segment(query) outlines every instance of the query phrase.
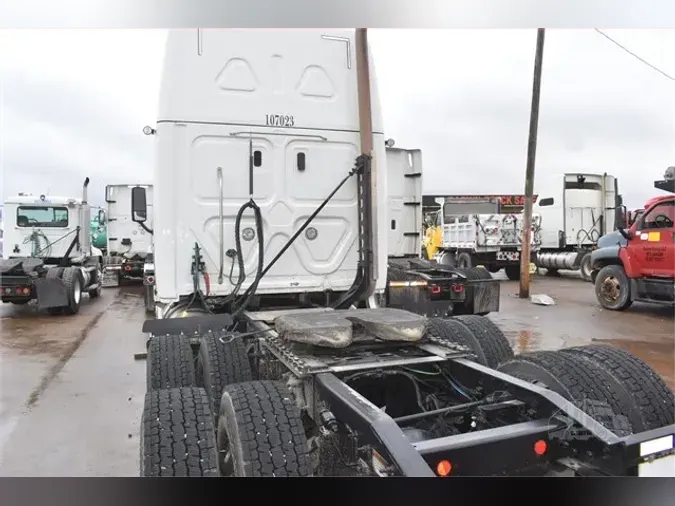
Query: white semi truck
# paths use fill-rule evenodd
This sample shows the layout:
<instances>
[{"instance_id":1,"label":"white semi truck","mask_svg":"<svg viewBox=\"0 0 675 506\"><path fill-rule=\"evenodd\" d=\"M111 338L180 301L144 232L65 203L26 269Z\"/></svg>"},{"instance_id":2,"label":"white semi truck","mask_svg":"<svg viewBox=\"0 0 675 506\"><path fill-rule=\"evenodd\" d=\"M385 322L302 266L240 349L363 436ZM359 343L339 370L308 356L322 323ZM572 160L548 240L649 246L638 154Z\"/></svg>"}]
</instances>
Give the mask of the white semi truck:
<instances>
[{"instance_id":1,"label":"white semi truck","mask_svg":"<svg viewBox=\"0 0 675 506\"><path fill-rule=\"evenodd\" d=\"M155 319L147 320L147 390L141 424L140 472L142 476L424 476L516 474L584 474L584 470L621 475L641 475L643 462L670 458L675 428L673 395L653 371L629 355L587 348L514 357L505 336L483 315L431 319L402 309L356 306L384 292L387 278L389 216L385 140L374 67L363 30L192 30L169 31L155 133L154 224ZM148 215L146 190L139 186L132 191L133 220L144 224ZM640 444L669 437L671 449L640 453ZM601 353L617 357L609 372ZM643 416L646 401L659 417Z\"/></svg>"},{"instance_id":2,"label":"white semi truck","mask_svg":"<svg viewBox=\"0 0 675 506\"><path fill-rule=\"evenodd\" d=\"M615 230L618 208L623 202L619 194L618 181L616 177L606 173L566 173L550 178L544 178L542 182L537 184L540 197L534 208L542 218L541 243L536 262L538 267L545 268L549 274L556 274L559 270L580 271L583 280L591 281L591 252L596 248L598 238Z\"/></svg>"},{"instance_id":3,"label":"white semi truck","mask_svg":"<svg viewBox=\"0 0 675 506\"><path fill-rule=\"evenodd\" d=\"M44 195L36 196L24 193L9 198L5 201L4 244L3 258L0 267L1 282L0 291L3 302L21 305L37 299L38 309L45 309L51 314L73 314L78 313L83 293L88 293L91 299L101 295L102 265L102 252L91 245L90 227L90 209L87 199L88 178L84 182L82 198L75 198Z\"/></svg>"},{"instance_id":4,"label":"white semi truck","mask_svg":"<svg viewBox=\"0 0 675 506\"><path fill-rule=\"evenodd\" d=\"M153 200L153 188L151 184L136 183L138 184L125 184L107 185L105 191L107 207L107 213L99 213L99 221L105 220L107 227L107 248L105 260L105 273L104 286L116 286L129 279L140 279L143 275L143 269L148 253L152 246ZM147 215L142 222L135 221L132 217L132 198L135 188L143 188L147 201L146 211Z\"/></svg>"}]
</instances>

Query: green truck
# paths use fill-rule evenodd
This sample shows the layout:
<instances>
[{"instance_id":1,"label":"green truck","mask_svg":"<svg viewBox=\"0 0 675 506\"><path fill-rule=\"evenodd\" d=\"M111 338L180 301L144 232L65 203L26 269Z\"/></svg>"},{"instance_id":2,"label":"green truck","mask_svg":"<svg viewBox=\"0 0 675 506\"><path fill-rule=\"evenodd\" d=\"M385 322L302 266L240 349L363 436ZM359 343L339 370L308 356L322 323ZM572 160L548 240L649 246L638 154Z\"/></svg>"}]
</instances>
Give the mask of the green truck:
<instances>
[{"instance_id":1,"label":"green truck","mask_svg":"<svg viewBox=\"0 0 675 506\"><path fill-rule=\"evenodd\" d=\"M95 211L92 215L90 223L90 229L92 245L105 253L107 249L107 236L106 213L105 209L101 208L94 208L91 210Z\"/></svg>"}]
</instances>

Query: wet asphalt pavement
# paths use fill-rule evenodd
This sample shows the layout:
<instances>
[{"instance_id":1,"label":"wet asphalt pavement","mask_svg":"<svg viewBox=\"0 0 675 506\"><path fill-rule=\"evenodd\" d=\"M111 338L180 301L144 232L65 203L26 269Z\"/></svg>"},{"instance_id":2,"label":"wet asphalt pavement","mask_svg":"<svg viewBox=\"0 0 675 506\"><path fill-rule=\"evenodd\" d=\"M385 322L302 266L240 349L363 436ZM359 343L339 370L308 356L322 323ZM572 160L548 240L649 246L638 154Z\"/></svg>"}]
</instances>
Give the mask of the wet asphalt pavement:
<instances>
[{"instance_id":1,"label":"wet asphalt pavement","mask_svg":"<svg viewBox=\"0 0 675 506\"><path fill-rule=\"evenodd\" d=\"M134 354L145 351L145 339L140 328L145 317L141 287L107 288L100 299L90 301L85 295L79 315L54 317L38 313L30 306L0 305L0 476L138 476L139 442L139 425L145 390L145 361L134 361ZM623 313L603 311L596 302L592 285L573 276L550 278L536 276L533 281L532 294L543 293L557 301L555 306L539 306L517 297L518 282L502 281L500 313L489 315L503 330L517 353L574 346L593 342L610 344L626 349L649 363L675 388L675 335L672 309L638 304Z\"/></svg>"}]
</instances>

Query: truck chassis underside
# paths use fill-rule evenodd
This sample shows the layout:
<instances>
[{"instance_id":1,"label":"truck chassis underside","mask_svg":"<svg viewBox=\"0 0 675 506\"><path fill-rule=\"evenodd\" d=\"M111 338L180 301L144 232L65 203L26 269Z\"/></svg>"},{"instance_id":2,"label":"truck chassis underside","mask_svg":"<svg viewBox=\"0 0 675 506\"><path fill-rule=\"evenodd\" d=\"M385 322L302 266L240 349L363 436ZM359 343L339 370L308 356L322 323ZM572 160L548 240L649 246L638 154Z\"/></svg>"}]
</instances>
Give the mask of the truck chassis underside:
<instances>
[{"instance_id":1,"label":"truck chassis underside","mask_svg":"<svg viewBox=\"0 0 675 506\"><path fill-rule=\"evenodd\" d=\"M383 476L438 476L440 464L452 463L453 475L460 476L571 473L579 475L637 475L640 464L649 457L640 456L643 443L660 438L670 438L670 447L664 451L672 455L673 425L632 435L616 434L574 404L548 388L503 373L475 362L470 350L427 331L420 341L383 340L372 335L399 334L402 329L410 329L417 320L401 318L406 312L388 309L339 311L315 309L307 310L246 312L239 324L239 335L247 344L257 379L283 380L300 409L309 417L325 436L329 433L347 440L353 449L351 462L361 462L360 469L364 470L363 462L378 460L382 465L372 465L369 474ZM390 374L432 374L435 370L482 395L476 399L444 404L432 409L393 413L370 399L372 392L355 385L355 378L362 377L381 385ZM278 333L280 319L290 315L302 324L303 319L317 327L316 314L326 326L316 332L331 331L331 314L337 320L348 318L355 322L352 343L342 348L319 347L306 342L291 342ZM201 336L214 333L224 345L239 337L232 330L236 323L227 315L210 315L170 320L147 321L144 330L162 338L172 335L193 336L192 344L198 344ZM458 415L480 412L479 427L414 439L409 435L419 430L410 425L446 415Z\"/></svg>"}]
</instances>

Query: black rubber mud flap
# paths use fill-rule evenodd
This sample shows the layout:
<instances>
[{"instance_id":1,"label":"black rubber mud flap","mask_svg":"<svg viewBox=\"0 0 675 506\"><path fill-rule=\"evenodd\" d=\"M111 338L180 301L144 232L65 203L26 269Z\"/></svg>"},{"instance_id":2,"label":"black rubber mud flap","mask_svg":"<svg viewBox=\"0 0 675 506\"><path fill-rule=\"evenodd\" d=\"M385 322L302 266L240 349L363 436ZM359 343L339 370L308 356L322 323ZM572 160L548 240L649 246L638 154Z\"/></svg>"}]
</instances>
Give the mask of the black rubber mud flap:
<instances>
[{"instance_id":1,"label":"black rubber mud flap","mask_svg":"<svg viewBox=\"0 0 675 506\"><path fill-rule=\"evenodd\" d=\"M57 278L41 278L34 281L37 297L38 308L41 309L57 308L67 306L69 302L68 290L62 280Z\"/></svg>"},{"instance_id":2,"label":"black rubber mud flap","mask_svg":"<svg viewBox=\"0 0 675 506\"><path fill-rule=\"evenodd\" d=\"M143 325L142 332L155 335L176 334L197 334L201 335L210 331L215 332L225 331L233 325L234 321L230 314L218 314L216 315L202 315L190 317L162 319L146 320Z\"/></svg>"}]
</instances>

